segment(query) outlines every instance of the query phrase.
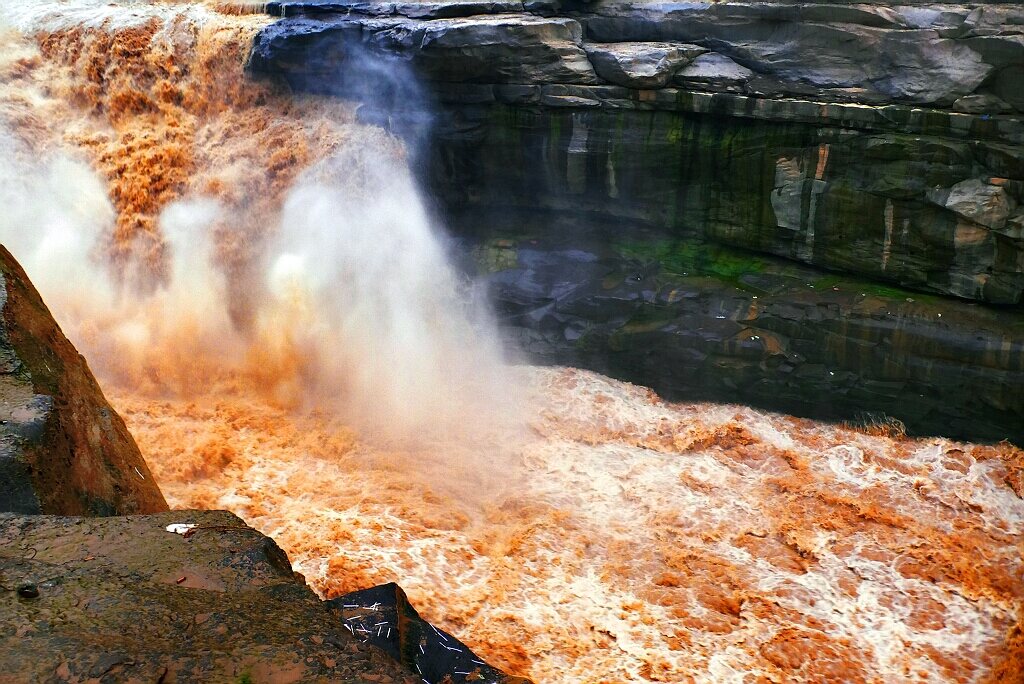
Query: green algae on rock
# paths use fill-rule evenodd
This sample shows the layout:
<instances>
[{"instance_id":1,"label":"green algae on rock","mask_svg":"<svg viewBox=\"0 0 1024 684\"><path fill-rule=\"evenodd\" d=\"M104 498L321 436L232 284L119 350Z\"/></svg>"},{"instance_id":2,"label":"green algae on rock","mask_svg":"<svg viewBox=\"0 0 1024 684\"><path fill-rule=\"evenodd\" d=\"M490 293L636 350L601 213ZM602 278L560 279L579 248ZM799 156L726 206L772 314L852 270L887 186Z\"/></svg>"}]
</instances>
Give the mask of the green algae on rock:
<instances>
[{"instance_id":1,"label":"green algae on rock","mask_svg":"<svg viewBox=\"0 0 1024 684\"><path fill-rule=\"evenodd\" d=\"M646 384L667 398L740 402L823 419L853 420L866 412L899 418L911 434L933 434L1024 443L1024 393L1024 313L921 293L810 267L760 253L634 228L588 221L567 222L554 215L537 215L525 226L518 217L475 236L470 251L495 300L509 340L539 362L590 367L614 377ZM479 226L484 223L463 217L460 222Z\"/></svg>"}]
</instances>

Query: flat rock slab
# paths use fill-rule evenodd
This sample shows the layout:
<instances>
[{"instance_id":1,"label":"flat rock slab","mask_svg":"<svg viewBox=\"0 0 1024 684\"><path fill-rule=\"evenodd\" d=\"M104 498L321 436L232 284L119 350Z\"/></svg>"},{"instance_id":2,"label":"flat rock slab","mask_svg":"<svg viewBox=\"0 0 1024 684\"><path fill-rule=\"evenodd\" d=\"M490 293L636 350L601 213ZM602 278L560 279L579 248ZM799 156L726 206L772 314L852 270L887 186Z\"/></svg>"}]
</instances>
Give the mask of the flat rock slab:
<instances>
[{"instance_id":1,"label":"flat rock slab","mask_svg":"<svg viewBox=\"0 0 1024 684\"><path fill-rule=\"evenodd\" d=\"M627 43L595 43L583 45L586 52L599 76L616 85L641 89L660 88L666 86L677 71L707 50L699 46L682 43L663 42L647 43L626 42Z\"/></svg>"},{"instance_id":2,"label":"flat rock slab","mask_svg":"<svg viewBox=\"0 0 1024 684\"><path fill-rule=\"evenodd\" d=\"M932 201L979 225L998 230L1004 227L1010 211L1012 201L1001 186L983 182L978 179L969 179L953 185L950 189L939 188L931 190L928 195Z\"/></svg>"},{"instance_id":3,"label":"flat rock slab","mask_svg":"<svg viewBox=\"0 0 1024 684\"><path fill-rule=\"evenodd\" d=\"M1024 77L1024 11L1010 4L981 7L964 3L933 7L895 6L826 2L810 3L712 2L620 0L560 4L557 0L392 0L284 0L267 3L266 11L289 22L311 17L359 22L372 18L448 21L458 16L466 24L436 26L442 33L453 33L456 50L440 55L434 46L418 40L390 41L388 52L418 63L420 77L440 83L608 83L641 89L663 88L674 71L665 43L698 44L730 59L767 79L751 91L764 97L793 96L876 104L891 103L932 106L992 114L1024 109L1018 85ZM274 24L264 29L256 42L262 60L281 69L295 70L293 39L302 42L301 34ZM567 19L596 46L587 49L596 70L596 77L572 39L567 42L559 22ZM506 36L499 51L487 41L497 20ZM334 43L346 36L334 31L332 40L316 45L318 51L338 50ZM704 87L716 86L717 80L705 81Z\"/></svg>"},{"instance_id":4,"label":"flat rock slab","mask_svg":"<svg viewBox=\"0 0 1024 684\"><path fill-rule=\"evenodd\" d=\"M167 505L126 425L107 402L86 363L60 329L21 267L7 250L0 245L0 511L70 515L123 515L167 510Z\"/></svg>"},{"instance_id":5,"label":"flat rock slab","mask_svg":"<svg viewBox=\"0 0 1024 684\"><path fill-rule=\"evenodd\" d=\"M523 1L519 0L403 0L393 1L369 0L274 0L265 4L265 12L279 16L313 15L329 13L344 13L361 14L369 16L388 16L397 15L419 19L436 19L507 13L520 13L524 11Z\"/></svg>"},{"instance_id":6,"label":"flat rock slab","mask_svg":"<svg viewBox=\"0 0 1024 684\"><path fill-rule=\"evenodd\" d=\"M595 84L600 82L582 47L582 29L576 20L515 15L499 15L423 21L404 17L337 15L327 19L300 17L280 21L266 28L257 36L248 64L252 73L282 75L297 89L323 89L325 81L340 81L360 66L360 56L391 57L392 79L404 81L419 79L449 83L562 83ZM380 80L380 74L372 72L363 75L364 79Z\"/></svg>"},{"instance_id":7,"label":"flat rock slab","mask_svg":"<svg viewBox=\"0 0 1024 684\"><path fill-rule=\"evenodd\" d=\"M286 555L274 542L225 511L174 511L144 516L85 518L0 514L0 683L41 681L146 682L390 682L408 684L421 681L378 649L353 638L339 617L293 573ZM166 529L173 524L193 525L179 534Z\"/></svg>"},{"instance_id":8,"label":"flat rock slab","mask_svg":"<svg viewBox=\"0 0 1024 684\"><path fill-rule=\"evenodd\" d=\"M673 83L679 85L725 91L739 91L749 80L755 76L754 72L723 55L716 53L707 53L697 57L676 73L673 79Z\"/></svg>"}]
</instances>

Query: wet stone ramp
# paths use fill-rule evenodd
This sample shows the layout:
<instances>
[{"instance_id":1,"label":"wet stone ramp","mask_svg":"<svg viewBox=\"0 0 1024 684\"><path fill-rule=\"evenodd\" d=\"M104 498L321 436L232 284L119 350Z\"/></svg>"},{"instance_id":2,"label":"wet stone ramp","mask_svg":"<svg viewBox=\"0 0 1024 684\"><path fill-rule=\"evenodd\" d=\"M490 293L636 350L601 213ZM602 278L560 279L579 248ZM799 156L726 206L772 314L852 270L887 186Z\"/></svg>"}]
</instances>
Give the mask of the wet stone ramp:
<instances>
[{"instance_id":1,"label":"wet stone ramp","mask_svg":"<svg viewBox=\"0 0 1024 684\"><path fill-rule=\"evenodd\" d=\"M407 684L421 681L378 649L354 638L334 613L292 571L287 557L275 543L226 511L172 511L153 515L101 518L0 515L0 683L9 684L38 681L149 682L389 682Z\"/></svg>"}]
</instances>

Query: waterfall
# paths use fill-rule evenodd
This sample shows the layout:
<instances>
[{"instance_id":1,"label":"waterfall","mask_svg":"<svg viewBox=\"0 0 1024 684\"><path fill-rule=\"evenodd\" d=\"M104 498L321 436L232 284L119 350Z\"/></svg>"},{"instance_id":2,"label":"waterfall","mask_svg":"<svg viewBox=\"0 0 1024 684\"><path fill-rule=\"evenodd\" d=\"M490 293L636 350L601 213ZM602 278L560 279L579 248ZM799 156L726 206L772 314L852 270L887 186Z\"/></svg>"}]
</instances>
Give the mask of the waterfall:
<instances>
[{"instance_id":1,"label":"waterfall","mask_svg":"<svg viewBox=\"0 0 1024 684\"><path fill-rule=\"evenodd\" d=\"M975 677L1005 646L1019 606L1020 535L1024 534L1020 451L1007 444L986 446L868 431L729 405L665 402L649 390L576 369L509 366L479 286L452 265L450 246L409 169L409 149L337 98L304 95L245 77L244 64L254 36L275 18L200 2L166 3L20 0L0 6L0 240L21 261L67 335L83 353L138 442L172 507L227 508L276 538L317 591L327 597L388 580L400 582L422 614L501 667L545 682L764 681L796 678L953 681ZM574 147L591 145L599 132L573 129Z\"/></svg>"}]
</instances>

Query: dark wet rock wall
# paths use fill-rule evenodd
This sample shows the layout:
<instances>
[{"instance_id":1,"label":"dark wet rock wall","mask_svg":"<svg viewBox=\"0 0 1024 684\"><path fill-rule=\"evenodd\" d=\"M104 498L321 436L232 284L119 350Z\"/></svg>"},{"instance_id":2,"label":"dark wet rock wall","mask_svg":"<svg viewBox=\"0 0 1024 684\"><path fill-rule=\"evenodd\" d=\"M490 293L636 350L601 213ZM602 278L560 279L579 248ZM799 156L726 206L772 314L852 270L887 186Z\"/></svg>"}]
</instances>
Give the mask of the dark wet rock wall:
<instances>
[{"instance_id":1,"label":"dark wet rock wall","mask_svg":"<svg viewBox=\"0 0 1024 684\"><path fill-rule=\"evenodd\" d=\"M670 397L742 401L805 415L845 420L868 414L896 416L913 432L1024 441L1020 348L1024 330L1024 132L1024 15L1016 3L723 3L398 1L271 2L267 10L282 17L258 36L249 64L253 76L277 79L295 89L359 100L360 117L413 139L423 178L454 234L471 240L511 239L491 283L505 326L533 360L586 366L654 387ZM362 68L366 61L389 64L386 74ZM577 263L576 256L596 250L605 256ZM637 267L642 273L633 282L621 274ZM697 258L703 269L683 268Z\"/></svg>"},{"instance_id":2,"label":"dark wet rock wall","mask_svg":"<svg viewBox=\"0 0 1024 684\"><path fill-rule=\"evenodd\" d=\"M760 3L575 3L323 2L305 0L272 4L267 10L286 16L259 34L250 59L251 73L282 79L296 89L354 97L366 103L365 119L387 125L431 111L426 179L448 207L541 207L633 220L919 290L1001 304L1020 304L1024 288L1024 103L1017 103L1017 84L1024 82L1024 12L1001 2L939 6ZM387 62L387 70L365 68L372 60Z\"/></svg>"},{"instance_id":3,"label":"dark wet rock wall","mask_svg":"<svg viewBox=\"0 0 1024 684\"><path fill-rule=\"evenodd\" d=\"M920 290L1003 304L1019 304L1024 288L1024 215L1009 213L1024 197L1024 157L993 140L926 133L926 126L863 127L843 126L841 117L816 123L783 110L773 117L744 115L743 108L760 104L751 98L728 96L708 103L708 111L554 106L470 105L445 109L437 125L428 179L445 206L526 210L538 208L639 222L684 236L698 237ZM692 97L686 93L676 93L681 101Z\"/></svg>"},{"instance_id":4,"label":"dark wet rock wall","mask_svg":"<svg viewBox=\"0 0 1024 684\"><path fill-rule=\"evenodd\" d=\"M462 225L479 233L464 243L470 267L486 280L510 345L526 352L533 361L586 367L651 387L667 398L745 403L822 419L869 425L897 418L910 433L1024 443L1024 317L978 304L916 293L813 268L753 252L643 231L621 232L619 223L601 226L584 220L570 223L539 215L528 225L492 217L462 218Z\"/></svg>"}]
</instances>

